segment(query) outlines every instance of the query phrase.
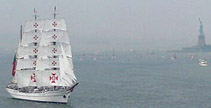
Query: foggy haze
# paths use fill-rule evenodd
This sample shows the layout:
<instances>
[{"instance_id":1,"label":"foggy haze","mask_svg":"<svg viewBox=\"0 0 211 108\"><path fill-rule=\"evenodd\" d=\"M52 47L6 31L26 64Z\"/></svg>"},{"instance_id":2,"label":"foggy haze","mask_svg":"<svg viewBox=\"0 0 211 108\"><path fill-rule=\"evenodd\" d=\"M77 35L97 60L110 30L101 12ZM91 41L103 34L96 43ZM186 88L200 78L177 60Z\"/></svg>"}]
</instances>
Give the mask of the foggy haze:
<instances>
[{"instance_id":1,"label":"foggy haze","mask_svg":"<svg viewBox=\"0 0 211 108\"><path fill-rule=\"evenodd\" d=\"M210 13L211 7L210 8L211 0L20 0L1 0L0 3L1 4L0 9L1 18L0 22L1 26L0 31L0 49L15 49L17 46L19 35L20 25L25 23L26 20L32 19L33 11L34 7L38 11L39 19L53 18L52 14L54 6L57 6L58 18L64 18L66 22L68 31L73 49L73 51L79 51L83 49L88 50L111 50L112 48L121 50L128 49L135 49L139 50L148 49L152 50L157 49L167 50L172 49L180 49L184 47L192 46L197 44L197 37L199 33L199 16L204 24L204 31L207 44L211 44L211 17Z\"/></svg>"}]
</instances>

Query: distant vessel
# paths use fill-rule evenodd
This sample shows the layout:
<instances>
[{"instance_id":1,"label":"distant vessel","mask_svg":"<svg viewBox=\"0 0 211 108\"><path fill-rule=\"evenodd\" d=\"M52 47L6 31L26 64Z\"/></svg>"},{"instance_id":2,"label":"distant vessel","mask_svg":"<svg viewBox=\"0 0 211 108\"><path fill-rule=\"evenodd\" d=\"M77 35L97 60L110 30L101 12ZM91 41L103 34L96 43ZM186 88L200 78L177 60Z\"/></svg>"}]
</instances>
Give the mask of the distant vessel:
<instances>
[{"instance_id":1,"label":"distant vessel","mask_svg":"<svg viewBox=\"0 0 211 108\"><path fill-rule=\"evenodd\" d=\"M97 59L94 55L93 60L96 61L97 61Z\"/></svg>"},{"instance_id":2,"label":"distant vessel","mask_svg":"<svg viewBox=\"0 0 211 108\"><path fill-rule=\"evenodd\" d=\"M194 60L196 58L192 55L188 55L190 56L188 57L190 60Z\"/></svg>"},{"instance_id":3,"label":"distant vessel","mask_svg":"<svg viewBox=\"0 0 211 108\"><path fill-rule=\"evenodd\" d=\"M13 98L22 99L36 101L48 102L67 103L69 97L73 90L78 84L76 77L74 73L72 61L72 53L65 22L64 19L56 19L56 6L54 9L54 19L45 19L37 20L37 13L34 9L35 16L35 20L27 21L23 30L21 25L21 34L18 45L17 52L14 58L12 74L13 77L11 83L7 85L6 89Z\"/></svg>"},{"instance_id":4,"label":"distant vessel","mask_svg":"<svg viewBox=\"0 0 211 108\"><path fill-rule=\"evenodd\" d=\"M175 60L177 58L176 55L176 54L172 56L171 59L171 60Z\"/></svg>"},{"instance_id":5,"label":"distant vessel","mask_svg":"<svg viewBox=\"0 0 211 108\"><path fill-rule=\"evenodd\" d=\"M113 50L113 54L112 55L111 60L113 60L117 59L117 55L115 51L115 49L111 49Z\"/></svg>"},{"instance_id":6,"label":"distant vessel","mask_svg":"<svg viewBox=\"0 0 211 108\"><path fill-rule=\"evenodd\" d=\"M176 60L177 58L176 53L175 55L169 56L168 55L167 59L172 60ZM162 58L167 58L164 56L162 56Z\"/></svg>"},{"instance_id":7,"label":"distant vessel","mask_svg":"<svg viewBox=\"0 0 211 108\"><path fill-rule=\"evenodd\" d=\"M206 63L208 62L202 59L198 60L200 61L199 65L203 66L207 66L208 64Z\"/></svg>"}]
</instances>

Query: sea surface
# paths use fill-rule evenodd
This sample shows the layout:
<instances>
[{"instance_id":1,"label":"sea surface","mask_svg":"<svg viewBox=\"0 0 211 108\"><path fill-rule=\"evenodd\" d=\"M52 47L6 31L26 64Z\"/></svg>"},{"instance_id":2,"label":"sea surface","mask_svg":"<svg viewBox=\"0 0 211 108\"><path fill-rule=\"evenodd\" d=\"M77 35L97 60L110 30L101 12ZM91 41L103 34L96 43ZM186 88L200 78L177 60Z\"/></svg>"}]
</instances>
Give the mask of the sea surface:
<instances>
[{"instance_id":1,"label":"sea surface","mask_svg":"<svg viewBox=\"0 0 211 108\"><path fill-rule=\"evenodd\" d=\"M211 53L178 54L162 52L163 53L151 52L147 53L143 52L133 52L129 51L127 52L112 52L108 52L93 54L74 54L74 63L75 73L78 79L79 83L72 94L67 104L63 104L43 103L19 100L14 99L9 95L5 89L5 87L11 78L11 73L13 54L11 53L8 54L4 53L0 54L0 108L211 108ZM205 59L209 62L207 67L203 67L199 65L199 59ZM191 60L190 55L195 58ZM173 59L174 55L176 59Z\"/></svg>"}]
</instances>

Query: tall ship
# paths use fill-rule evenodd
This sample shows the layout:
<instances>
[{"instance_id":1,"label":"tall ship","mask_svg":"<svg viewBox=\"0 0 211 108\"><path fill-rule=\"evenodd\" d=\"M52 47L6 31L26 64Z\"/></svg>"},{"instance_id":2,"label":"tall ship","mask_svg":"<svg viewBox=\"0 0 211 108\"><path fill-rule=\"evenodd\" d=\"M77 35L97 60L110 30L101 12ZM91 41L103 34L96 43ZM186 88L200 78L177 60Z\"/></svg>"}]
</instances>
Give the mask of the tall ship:
<instances>
[{"instance_id":1,"label":"tall ship","mask_svg":"<svg viewBox=\"0 0 211 108\"><path fill-rule=\"evenodd\" d=\"M51 19L37 19L37 13L34 9L35 16L34 14L34 20L26 21L24 28L21 27L20 37L17 50L14 57L12 72L12 78L11 82L7 85L6 89L13 98L20 99L35 101L46 102L67 103L70 96L74 89L78 84L78 82L74 72L72 60L72 56L71 47L65 22L65 20L56 18L56 7L54 7L54 17Z\"/></svg>"}]
</instances>

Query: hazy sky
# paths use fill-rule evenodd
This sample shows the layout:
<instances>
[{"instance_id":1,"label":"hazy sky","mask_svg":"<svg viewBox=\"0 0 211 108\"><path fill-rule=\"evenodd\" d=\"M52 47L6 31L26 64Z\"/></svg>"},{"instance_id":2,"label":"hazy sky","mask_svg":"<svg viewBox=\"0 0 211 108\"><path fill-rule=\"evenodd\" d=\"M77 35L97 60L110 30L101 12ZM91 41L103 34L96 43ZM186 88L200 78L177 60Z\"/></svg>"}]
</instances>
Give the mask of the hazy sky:
<instances>
[{"instance_id":1,"label":"hazy sky","mask_svg":"<svg viewBox=\"0 0 211 108\"><path fill-rule=\"evenodd\" d=\"M109 50L113 48L118 49L140 49L138 50L146 49L179 49L185 46L196 46L199 26L198 18L200 17L204 24L204 30L206 37L206 42L211 44L211 0L0 0L0 22L1 26L0 31L0 48L8 48L13 49L17 47L17 42L19 35L19 27L27 20L32 18L34 7L38 12L40 18L52 18L53 8L56 5L59 16L65 18L69 32L71 44L74 50L88 49L89 50Z\"/></svg>"}]
</instances>

